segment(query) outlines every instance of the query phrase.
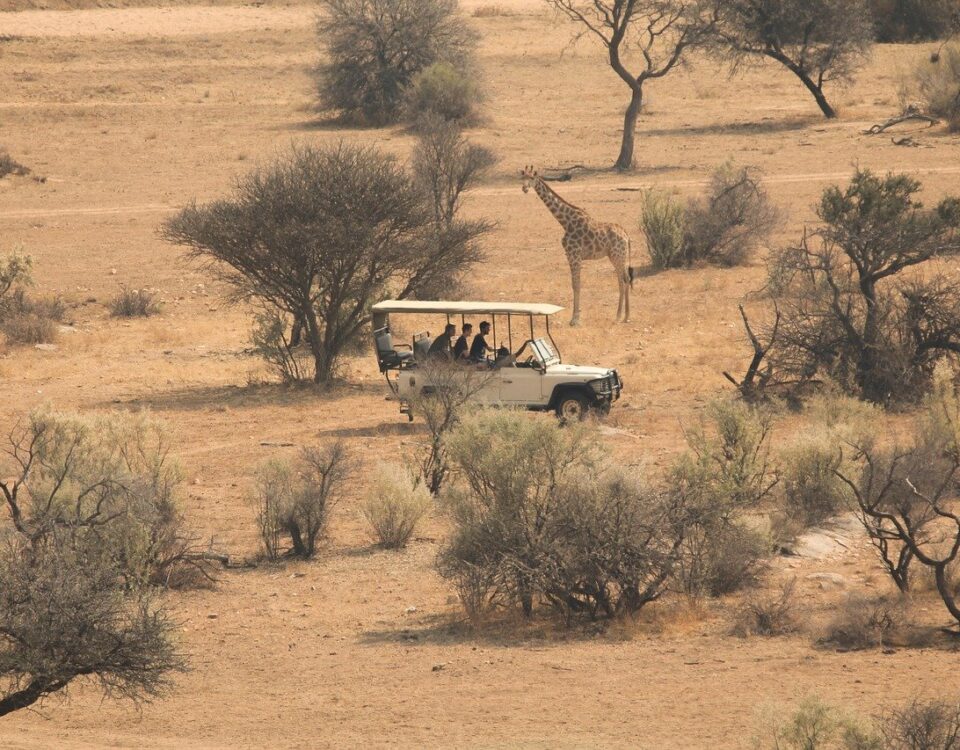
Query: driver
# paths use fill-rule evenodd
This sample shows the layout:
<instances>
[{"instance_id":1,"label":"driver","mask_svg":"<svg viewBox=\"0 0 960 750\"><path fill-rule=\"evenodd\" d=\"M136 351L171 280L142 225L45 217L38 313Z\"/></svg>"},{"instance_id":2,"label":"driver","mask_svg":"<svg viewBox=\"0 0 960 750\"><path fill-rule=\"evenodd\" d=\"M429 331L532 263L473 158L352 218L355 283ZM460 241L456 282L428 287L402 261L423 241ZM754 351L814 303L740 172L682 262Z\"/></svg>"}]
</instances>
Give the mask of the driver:
<instances>
[{"instance_id":1,"label":"driver","mask_svg":"<svg viewBox=\"0 0 960 750\"><path fill-rule=\"evenodd\" d=\"M487 321L482 321L479 326L479 333L474 336L470 349L469 355L469 359L477 362L481 362L485 361L487 352L493 352L492 348L488 346L485 337L490 332L491 324Z\"/></svg>"}]
</instances>

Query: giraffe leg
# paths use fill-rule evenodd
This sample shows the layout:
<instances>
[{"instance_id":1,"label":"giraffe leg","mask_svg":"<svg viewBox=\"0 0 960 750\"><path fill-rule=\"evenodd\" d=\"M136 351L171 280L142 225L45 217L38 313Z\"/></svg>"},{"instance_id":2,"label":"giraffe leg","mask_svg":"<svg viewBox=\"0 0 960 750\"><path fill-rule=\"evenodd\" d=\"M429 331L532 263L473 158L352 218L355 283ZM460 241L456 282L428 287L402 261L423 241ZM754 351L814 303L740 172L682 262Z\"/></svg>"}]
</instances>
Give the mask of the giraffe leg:
<instances>
[{"instance_id":1,"label":"giraffe leg","mask_svg":"<svg viewBox=\"0 0 960 750\"><path fill-rule=\"evenodd\" d=\"M623 281L624 307L624 313L623 322L626 323L630 322L630 284L628 275L630 270L626 269Z\"/></svg>"},{"instance_id":2,"label":"giraffe leg","mask_svg":"<svg viewBox=\"0 0 960 750\"><path fill-rule=\"evenodd\" d=\"M580 321L580 297L581 267L579 263L575 263L570 265L573 294L573 315L570 324L572 326L578 326Z\"/></svg>"},{"instance_id":3,"label":"giraffe leg","mask_svg":"<svg viewBox=\"0 0 960 750\"><path fill-rule=\"evenodd\" d=\"M623 279L618 272L617 275L617 322L619 323L621 318L623 317Z\"/></svg>"}]
</instances>

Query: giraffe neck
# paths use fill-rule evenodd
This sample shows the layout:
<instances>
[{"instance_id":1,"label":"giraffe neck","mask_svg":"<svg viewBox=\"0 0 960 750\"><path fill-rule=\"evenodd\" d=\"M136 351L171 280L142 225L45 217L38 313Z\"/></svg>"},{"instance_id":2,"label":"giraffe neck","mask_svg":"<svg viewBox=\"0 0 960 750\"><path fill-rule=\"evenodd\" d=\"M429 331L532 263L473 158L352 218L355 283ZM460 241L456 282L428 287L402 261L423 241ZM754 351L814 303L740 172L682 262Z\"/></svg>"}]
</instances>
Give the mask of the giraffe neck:
<instances>
[{"instance_id":1,"label":"giraffe neck","mask_svg":"<svg viewBox=\"0 0 960 750\"><path fill-rule=\"evenodd\" d=\"M534 187L537 194L557 221L566 229L583 218L583 210L569 203L562 198L545 183L543 179L538 177L534 183Z\"/></svg>"}]
</instances>

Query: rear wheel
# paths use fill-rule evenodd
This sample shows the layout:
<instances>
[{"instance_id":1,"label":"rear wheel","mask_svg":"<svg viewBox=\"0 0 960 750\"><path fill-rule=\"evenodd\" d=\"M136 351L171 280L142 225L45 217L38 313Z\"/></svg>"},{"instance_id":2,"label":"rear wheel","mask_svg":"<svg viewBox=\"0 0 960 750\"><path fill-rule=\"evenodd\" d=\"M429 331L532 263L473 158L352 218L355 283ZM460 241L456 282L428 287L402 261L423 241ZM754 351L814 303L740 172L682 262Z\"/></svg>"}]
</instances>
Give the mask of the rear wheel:
<instances>
[{"instance_id":1,"label":"rear wheel","mask_svg":"<svg viewBox=\"0 0 960 750\"><path fill-rule=\"evenodd\" d=\"M555 411L558 418L563 422L573 422L582 421L586 416L589 409L589 404L587 398L582 394L575 392L570 392L560 396L556 403Z\"/></svg>"}]
</instances>

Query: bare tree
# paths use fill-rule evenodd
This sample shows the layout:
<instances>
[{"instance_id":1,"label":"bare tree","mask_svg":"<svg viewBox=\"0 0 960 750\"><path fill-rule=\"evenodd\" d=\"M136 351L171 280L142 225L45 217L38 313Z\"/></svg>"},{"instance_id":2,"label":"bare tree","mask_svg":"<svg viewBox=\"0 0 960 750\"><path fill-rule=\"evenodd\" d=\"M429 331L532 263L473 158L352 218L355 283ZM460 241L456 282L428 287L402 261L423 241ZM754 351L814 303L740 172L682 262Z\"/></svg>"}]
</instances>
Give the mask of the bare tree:
<instances>
[{"instance_id":1,"label":"bare tree","mask_svg":"<svg viewBox=\"0 0 960 750\"><path fill-rule=\"evenodd\" d=\"M446 438L457 425L479 393L499 375L484 366L438 360L424 364L417 370L423 373L423 382L431 383L431 387L422 389L411 402L411 412L423 418L428 432L428 443L422 450L418 460L421 478L433 496L438 494L449 472Z\"/></svg>"},{"instance_id":2,"label":"bare tree","mask_svg":"<svg viewBox=\"0 0 960 750\"><path fill-rule=\"evenodd\" d=\"M476 185L497 161L490 149L468 142L457 123L438 116L429 116L422 120L411 161L414 183L424 195L432 211L432 266L424 268L419 283L418 295L425 298L450 298L456 294L456 282L461 278L464 266L482 261L484 256L478 243L479 238L491 230L494 224L484 219L467 220L459 217L463 193Z\"/></svg>"},{"instance_id":3,"label":"bare tree","mask_svg":"<svg viewBox=\"0 0 960 750\"><path fill-rule=\"evenodd\" d=\"M94 682L106 696L142 701L162 694L169 685L169 674L185 670L185 662L171 641L176 624L162 607L155 605L144 591L130 592L117 585L116 571L97 556L90 557L59 537L59 530L34 546L22 539L8 540L0 548L0 716L28 707L48 696L65 690L75 681Z\"/></svg>"},{"instance_id":4,"label":"bare tree","mask_svg":"<svg viewBox=\"0 0 960 750\"><path fill-rule=\"evenodd\" d=\"M936 258L960 252L960 199L949 197L930 210L915 199L921 184L904 174L879 177L867 171L858 171L847 188L831 187L824 192L817 213L825 226L814 232L805 232L801 242L773 255L768 289L778 313L775 335L753 336L755 372L760 372L757 356L768 359L767 382L805 384L820 376L828 376L850 394L878 403L915 399L925 390L937 361L960 352L960 297L953 286L935 276L912 276L909 282L900 281L907 269L920 267ZM773 343L758 348L759 337Z\"/></svg>"},{"instance_id":5,"label":"bare tree","mask_svg":"<svg viewBox=\"0 0 960 750\"><path fill-rule=\"evenodd\" d=\"M714 30L723 0L545 0L556 10L580 26L577 37L589 35L599 40L606 49L610 66L631 91L631 98L624 115L624 124L620 151L614 167L621 171L633 168L636 124L643 103L644 85L649 81L663 78L679 65L686 51L705 42ZM636 62L627 60L629 54Z\"/></svg>"},{"instance_id":6,"label":"bare tree","mask_svg":"<svg viewBox=\"0 0 960 750\"><path fill-rule=\"evenodd\" d=\"M715 35L722 56L737 65L764 57L774 60L796 75L813 96L825 117L832 118L837 115L824 94L824 86L830 83L848 81L872 43L874 28L866 0L726 0Z\"/></svg>"},{"instance_id":7,"label":"bare tree","mask_svg":"<svg viewBox=\"0 0 960 750\"><path fill-rule=\"evenodd\" d=\"M424 196L401 167L378 149L340 144L328 147L300 146L271 167L255 171L240 183L233 197L203 206L190 205L163 225L164 238L190 248L192 256L206 263L212 272L234 286L237 298L254 299L292 322L301 321L313 359L313 382L325 383L333 380L341 356L368 323L370 302L386 294L401 299L436 290L442 282L454 284L459 274L465 273L478 255L470 234L460 242L437 244L434 219ZM293 345L290 339L281 325L284 346Z\"/></svg>"}]
</instances>

